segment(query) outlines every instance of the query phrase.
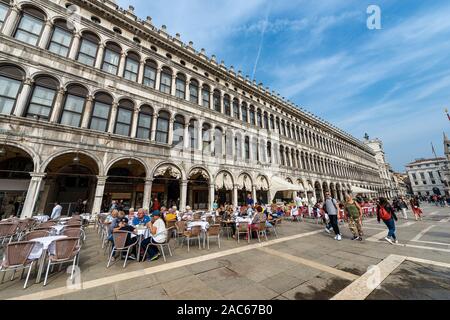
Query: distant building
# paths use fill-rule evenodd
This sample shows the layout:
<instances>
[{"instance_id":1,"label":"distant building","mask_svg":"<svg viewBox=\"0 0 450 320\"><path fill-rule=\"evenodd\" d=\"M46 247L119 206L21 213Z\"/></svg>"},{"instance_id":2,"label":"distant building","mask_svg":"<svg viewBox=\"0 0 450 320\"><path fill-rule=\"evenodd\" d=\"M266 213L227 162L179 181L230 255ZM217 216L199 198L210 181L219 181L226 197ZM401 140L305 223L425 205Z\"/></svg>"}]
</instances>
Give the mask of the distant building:
<instances>
[{"instance_id":1,"label":"distant building","mask_svg":"<svg viewBox=\"0 0 450 320\"><path fill-rule=\"evenodd\" d=\"M446 134L444 132L444 149L445 157L447 161L442 170L442 173L444 185L445 194L448 195L450 194L450 141Z\"/></svg>"},{"instance_id":2,"label":"distant building","mask_svg":"<svg viewBox=\"0 0 450 320\"><path fill-rule=\"evenodd\" d=\"M446 189L444 173L446 170L448 161L447 158L441 157L440 158L424 159L418 159L406 165L407 174L411 182L411 184L414 195L424 196L431 195L442 195L446 194Z\"/></svg>"}]
</instances>

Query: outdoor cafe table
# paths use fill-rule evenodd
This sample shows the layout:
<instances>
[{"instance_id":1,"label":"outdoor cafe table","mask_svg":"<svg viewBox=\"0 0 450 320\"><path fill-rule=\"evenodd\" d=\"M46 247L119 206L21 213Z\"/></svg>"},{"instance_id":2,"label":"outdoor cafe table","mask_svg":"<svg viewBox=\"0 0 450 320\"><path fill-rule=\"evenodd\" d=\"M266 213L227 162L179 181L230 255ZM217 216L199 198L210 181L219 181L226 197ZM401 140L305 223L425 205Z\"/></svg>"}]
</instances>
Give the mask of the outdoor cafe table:
<instances>
[{"instance_id":1,"label":"outdoor cafe table","mask_svg":"<svg viewBox=\"0 0 450 320\"><path fill-rule=\"evenodd\" d=\"M57 224L59 225L56 225L51 227L54 231L55 235L59 235L62 230L64 229L65 225Z\"/></svg>"},{"instance_id":2,"label":"outdoor cafe table","mask_svg":"<svg viewBox=\"0 0 450 320\"><path fill-rule=\"evenodd\" d=\"M30 240L36 243L31 252L28 258L31 260L39 259L39 266L38 273L36 279L36 283L40 282L45 262L46 258L47 252L54 253L55 251L54 241L68 237L63 235L57 236L51 236L38 238Z\"/></svg>"},{"instance_id":3,"label":"outdoor cafe table","mask_svg":"<svg viewBox=\"0 0 450 320\"><path fill-rule=\"evenodd\" d=\"M201 229L203 237L203 248L205 248L205 246L206 232L209 227L209 223L206 221L190 221L192 222L188 222L186 228L187 230L191 230L193 228L191 227L200 226L201 228Z\"/></svg>"},{"instance_id":4,"label":"outdoor cafe table","mask_svg":"<svg viewBox=\"0 0 450 320\"><path fill-rule=\"evenodd\" d=\"M47 222L49 220L49 216L45 215L35 215L37 216L33 216L32 218L38 221L43 222Z\"/></svg>"},{"instance_id":5,"label":"outdoor cafe table","mask_svg":"<svg viewBox=\"0 0 450 320\"><path fill-rule=\"evenodd\" d=\"M137 261L140 262L140 255L141 247L141 243L143 239L146 239L151 236L150 235L149 229L146 227L136 227L135 230L136 234L131 236L133 237L131 238L138 237L137 242L138 240L138 249L136 254L137 258Z\"/></svg>"}]
</instances>

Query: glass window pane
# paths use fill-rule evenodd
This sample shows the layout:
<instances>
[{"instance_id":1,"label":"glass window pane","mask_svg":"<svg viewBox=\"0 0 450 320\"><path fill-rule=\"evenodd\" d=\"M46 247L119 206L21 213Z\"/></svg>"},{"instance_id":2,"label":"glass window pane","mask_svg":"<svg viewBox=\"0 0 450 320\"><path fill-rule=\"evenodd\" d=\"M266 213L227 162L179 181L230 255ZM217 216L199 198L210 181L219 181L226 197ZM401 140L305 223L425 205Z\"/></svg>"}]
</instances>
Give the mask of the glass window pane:
<instances>
[{"instance_id":1,"label":"glass window pane","mask_svg":"<svg viewBox=\"0 0 450 320\"><path fill-rule=\"evenodd\" d=\"M145 128L149 128L151 127L152 117L149 115L144 114L140 114L139 117L138 126L145 127Z\"/></svg>"},{"instance_id":2,"label":"glass window pane","mask_svg":"<svg viewBox=\"0 0 450 320\"><path fill-rule=\"evenodd\" d=\"M136 61L131 59L127 59L126 70L127 70L133 73L138 73L139 65L140 64Z\"/></svg>"},{"instance_id":3,"label":"glass window pane","mask_svg":"<svg viewBox=\"0 0 450 320\"><path fill-rule=\"evenodd\" d=\"M108 119L109 115L110 107L109 105L98 102L96 102L94 107L93 116L101 118Z\"/></svg>"},{"instance_id":4,"label":"glass window pane","mask_svg":"<svg viewBox=\"0 0 450 320\"><path fill-rule=\"evenodd\" d=\"M16 100L12 99L0 96L0 113L3 114L11 114L15 101Z\"/></svg>"},{"instance_id":5,"label":"glass window pane","mask_svg":"<svg viewBox=\"0 0 450 320\"><path fill-rule=\"evenodd\" d=\"M130 124L132 119L132 112L131 110L119 108L118 112L117 119L118 122Z\"/></svg>"},{"instance_id":6,"label":"glass window pane","mask_svg":"<svg viewBox=\"0 0 450 320\"><path fill-rule=\"evenodd\" d=\"M6 4L0 3L0 28L4 22L9 8Z\"/></svg>"},{"instance_id":7,"label":"glass window pane","mask_svg":"<svg viewBox=\"0 0 450 320\"><path fill-rule=\"evenodd\" d=\"M130 126L125 124L119 123L116 124L115 132L116 134L128 136L130 131Z\"/></svg>"},{"instance_id":8,"label":"glass window pane","mask_svg":"<svg viewBox=\"0 0 450 320\"><path fill-rule=\"evenodd\" d=\"M34 90L32 100L31 98L31 103L40 104L42 105L51 107L52 106L55 95L55 90L42 87L38 86L36 86Z\"/></svg>"},{"instance_id":9,"label":"glass window pane","mask_svg":"<svg viewBox=\"0 0 450 320\"><path fill-rule=\"evenodd\" d=\"M66 101L65 105L64 110L73 111L73 112L82 113L85 101L85 99L81 97L70 95L68 95Z\"/></svg>"},{"instance_id":10,"label":"glass window pane","mask_svg":"<svg viewBox=\"0 0 450 320\"><path fill-rule=\"evenodd\" d=\"M168 120L164 119L158 118L157 125L157 130L160 131L168 132Z\"/></svg>"},{"instance_id":11,"label":"glass window pane","mask_svg":"<svg viewBox=\"0 0 450 320\"><path fill-rule=\"evenodd\" d=\"M11 98L16 98L20 87L21 86L21 82L17 80L10 79L2 76L0 76L0 96L5 96Z\"/></svg>"},{"instance_id":12,"label":"glass window pane","mask_svg":"<svg viewBox=\"0 0 450 320\"><path fill-rule=\"evenodd\" d=\"M168 137L167 133L159 132L157 132L156 135L156 141L162 143L167 143L168 139Z\"/></svg>"},{"instance_id":13,"label":"glass window pane","mask_svg":"<svg viewBox=\"0 0 450 320\"><path fill-rule=\"evenodd\" d=\"M95 57L97 52L97 49L98 45L88 40L84 39L83 38L80 48L80 53L82 53L86 55L91 57Z\"/></svg>"},{"instance_id":14,"label":"glass window pane","mask_svg":"<svg viewBox=\"0 0 450 320\"><path fill-rule=\"evenodd\" d=\"M49 47L49 51L64 57L67 57L69 50L68 48L60 45L56 43L52 42Z\"/></svg>"},{"instance_id":15,"label":"glass window pane","mask_svg":"<svg viewBox=\"0 0 450 320\"><path fill-rule=\"evenodd\" d=\"M15 38L18 40L31 45L37 45L39 37L35 35L30 34L30 33L19 30L17 30Z\"/></svg>"},{"instance_id":16,"label":"glass window pane","mask_svg":"<svg viewBox=\"0 0 450 320\"><path fill-rule=\"evenodd\" d=\"M60 44L66 47L69 47L71 42L72 36L73 35L69 32L60 28L55 28L52 39L52 41Z\"/></svg>"},{"instance_id":17,"label":"glass window pane","mask_svg":"<svg viewBox=\"0 0 450 320\"><path fill-rule=\"evenodd\" d=\"M107 121L103 119L96 118L92 118L90 127L91 129L105 132L107 128Z\"/></svg>"},{"instance_id":18,"label":"glass window pane","mask_svg":"<svg viewBox=\"0 0 450 320\"><path fill-rule=\"evenodd\" d=\"M120 59L120 55L117 53L109 49L106 49L105 52L104 62L117 66L119 63Z\"/></svg>"},{"instance_id":19,"label":"glass window pane","mask_svg":"<svg viewBox=\"0 0 450 320\"><path fill-rule=\"evenodd\" d=\"M149 139L150 137L150 130L145 128L139 127L137 131L137 138L144 139Z\"/></svg>"},{"instance_id":20,"label":"glass window pane","mask_svg":"<svg viewBox=\"0 0 450 320\"><path fill-rule=\"evenodd\" d=\"M50 115L51 108L50 107L34 104L30 104L28 110L27 116L37 115L44 118L48 118Z\"/></svg>"},{"instance_id":21,"label":"glass window pane","mask_svg":"<svg viewBox=\"0 0 450 320\"><path fill-rule=\"evenodd\" d=\"M90 66L94 66L95 62L95 58L87 56L87 55L81 53L78 58L78 61L86 65Z\"/></svg>"},{"instance_id":22,"label":"glass window pane","mask_svg":"<svg viewBox=\"0 0 450 320\"><path fill-rule=\"evenodd\" d=\"M61 120L61 124L77 127L79 127L81 122L81 116L80 114L66 111L64 111Z\"/></svg>"},{"instance_id":23,"label":"glass window pane","mask_svg":"<svg viewBox=\"0 0 450 320\"><path fill-rule=\"evenodd\" d=\"M21 19L18 29L22 30L35 35L38 36L40 35L43 25L43 21L31 16L24 14L22 18Z\"/></svg>"},{"instance_id":24,"label":"glass window pane","mask_svg":"<svg viewBox=\"0 0 450 320\"><path fill-rule=\"evenodd\" d=\"M167 85L167 86L171 86L171 78L172 80L171 76L165 73L161 73L161 83Z\"/></svg>"},{"instance_id":25,"label":"glass window pane","mask_svg":"<svg viewBox=\"0 0 450 320\"><path fill-rule=\"evenodd\" d=\"M156 79L156 70L153 68L146 66L144 70L144 76L147 78L154 80Z\"/></svg>"}]
</instances>

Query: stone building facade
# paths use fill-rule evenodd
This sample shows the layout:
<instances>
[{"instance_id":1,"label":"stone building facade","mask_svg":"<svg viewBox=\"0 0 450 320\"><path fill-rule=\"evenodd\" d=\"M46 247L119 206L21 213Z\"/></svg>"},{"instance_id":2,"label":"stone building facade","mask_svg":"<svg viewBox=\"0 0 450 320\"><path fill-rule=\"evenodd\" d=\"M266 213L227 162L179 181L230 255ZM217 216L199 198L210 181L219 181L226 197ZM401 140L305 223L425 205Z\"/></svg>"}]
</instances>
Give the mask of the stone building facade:
<instances>
[{"instance_id":1,"label":"stone building facade","mask_svg":"<svg viewBox=\"0 0 450 320\"><path fill-rule=\"evenodd\" d=\"M407 173L409 177L414 195L418 196L441 195L446 195L445 176L444 174L447 163L447 158L432 158L430 159L419 159L406 165Z\"/></svg>"},{"instance_id":2,"label":"stone building facade","mask_svg":"<svg viewBox=\"0 0 450 320\"><path fill-rule=\"evenodd\" d=\"M78 199L87 200L89 212L100 212L104 204L119 198L134 207L148 207L152 198L157 197L166 205L176 204L182 209L188 204L196 209L211 208L214 199L236 205L244 203L247 193L264 202L289 196L270 189L273 177L281 178L306 196L322 198L327 189L341 200L353 185L382 193L384 185L379 175L375 152L356 138L285 100L273 92L212 57L181 41L179 35L171 37L164 26L156 29L149 17L144 21L136 17L132 6L127 10L118 7L114 1L67 0L0 0L0 186L2 206L13 204L25 217L37 212L49 212L54 201L62 202L65 211L71 211Z\"/></svg>"}]
</instances>

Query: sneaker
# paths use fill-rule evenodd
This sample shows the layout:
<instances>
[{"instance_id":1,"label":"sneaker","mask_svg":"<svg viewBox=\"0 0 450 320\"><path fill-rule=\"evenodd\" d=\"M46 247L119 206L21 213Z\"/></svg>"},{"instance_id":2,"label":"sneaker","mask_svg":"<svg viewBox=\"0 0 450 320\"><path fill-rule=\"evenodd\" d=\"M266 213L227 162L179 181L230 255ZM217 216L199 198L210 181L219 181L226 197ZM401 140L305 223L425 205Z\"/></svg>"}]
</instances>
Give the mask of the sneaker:
<instances>
[{"instance_id":1,"label":"sneaker","mask_svg":"<svg viewBox=\"0 0 450 320\"><path fill-rule=\"evenodd\" d=\"M134 255L130 255L129 254L128 259L132 260L136 260L136 257Z\"/></svg>"},{"instance_id":2,"label":"sneaker","mask_svg":"<svg viewBox=\"0 0 450 320\"><path fill-rule=\"evenodd\" d=\"M330 228L329 230L326 226L325 230L329 235L331 233Z\"/></svg>"},{"instance_id":3,"label":"sneaker","mask_svg":"<svg viewBox=\"0 0 450 320\"><path fill-rule=\"evenodd\" d=\"M353 236L351 240L356 240L360 237L357 236Z\"/></svg>"},{"instance_id":4,"label":"sneaker","mask_svg":"<svg viewBox=\"0 0 450 320\"><path fill-rule=\"evenodd\" d=\"M159 253L155 255L150 259L150 261L154 261L158 259L159 259L160 254Z\"/></svg>"},{"instance_id":5,"label":"sneaker","mask_svg":"<svg viewBox=\"0 0 450 320\"><path fill-rule=\"evenodd\" d=\"M362 237L358 237L357 240L359 241L363 241L363 238Z\"/></svg>"},{"instance_id":6,"label":"sneaker","mask_svg":"<svg viewBox=\"0 0 450 320\"><path fill-rule=\"evenodd\" d=\"M393 241L395 242L393 243L398 244L399 243L397 239Z\"/></svg>"},{"instance_id":7,"label":"sneaker","mask_svg":"<svg viewBox=\"0 0 450 320\"><path fill-rule=\"evenodd\" d=\"M393 242L389 237L385 237L384 239L391 244L393 244Z\"/></svg>"},{"instance_id":8,"label":"sneaker","mask_svg":"<svg viewBox=\"0 0 450 320\"><path fill-rule=\"evenodd\" d=\"M339 235L336 235L336 237L334 239L338 241L341 241L342 239L341 235L337 234Z\"/></svg>"}]
</instances>

